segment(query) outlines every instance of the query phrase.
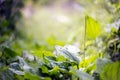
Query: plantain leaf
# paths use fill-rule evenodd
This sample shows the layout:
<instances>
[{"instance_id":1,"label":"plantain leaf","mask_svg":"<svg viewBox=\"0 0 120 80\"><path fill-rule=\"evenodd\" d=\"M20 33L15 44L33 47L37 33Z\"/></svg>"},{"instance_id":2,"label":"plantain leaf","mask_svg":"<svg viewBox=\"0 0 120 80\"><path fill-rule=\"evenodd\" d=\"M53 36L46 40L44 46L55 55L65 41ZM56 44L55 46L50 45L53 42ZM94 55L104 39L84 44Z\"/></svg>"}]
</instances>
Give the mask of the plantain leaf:
<instances>
[{"instance_id":1,"label":"plantain leaf","mask_svg":"<svg viewBox=\"0 0 120 80\"><path fill-rule=\"evenodd\" d=\"M79 77L79 80L93 80L93 77L87 73L84 72L80 70L76 70L72 68L71 67L70 73L76 76L77 77Z\"/></svg>"},{"instance_id":2,"label":"plantain leaf","mask_svg":"<svg viewBox=\"0 0 120 80\"><path fill-rule=\"evenodd\" d=\"M87 73L83 72L79 70L77 70L76 73L78 77L82 80L93 80L93 77L91 76Z\"/></svg>"},{"instance_id":3,"label":"plantain leaf","mask_svg":"<svg viewBox=\"0 0 120 80\"><path fill-rule=\"evenodd\" d=\"M112 63L105 66L101 74L100 75L102 80L120 80L120 62L118 61L119 62Z\"/></svg>"},{"instance_id":4,"label":"plantain leaf","mask_svg":"<svg viewBox=\"0 0 120 80\"><path fill-rule=\"evenodd\" d=\"M97 70L96 68L97 73L101 73L105 66L111 63L112 63L112 61L108 59L104 58L98 58L96 62Z\"/></svg>"},{"instance_id":5,"label":"plantain leaf","mask_svg":"<svg viewBox=\"0 0 120 80\"><path fill-rule=\"evenodd\" d=\"M90 16L86 16L86 36L89 38L94 39L98 36L100 35L101 26L100 23L91 17Z\"/></svg>"},{"instance_id":6,"label":"plantain leaf","mask_svg":"<svg viewBox=\"0 0 120 80\"><path fill-rule=\"evenodd\" d=\"M78 65L79 63L81 58L79 56L80 50L77 48L73 46L69 45L64 46L64 47L56 45L55 47L58 55L63 55L64 57L72 60L76 62L77 62ZM59 54L59 53L60 53L61 54Z\"/></svg>"}]
</instances>

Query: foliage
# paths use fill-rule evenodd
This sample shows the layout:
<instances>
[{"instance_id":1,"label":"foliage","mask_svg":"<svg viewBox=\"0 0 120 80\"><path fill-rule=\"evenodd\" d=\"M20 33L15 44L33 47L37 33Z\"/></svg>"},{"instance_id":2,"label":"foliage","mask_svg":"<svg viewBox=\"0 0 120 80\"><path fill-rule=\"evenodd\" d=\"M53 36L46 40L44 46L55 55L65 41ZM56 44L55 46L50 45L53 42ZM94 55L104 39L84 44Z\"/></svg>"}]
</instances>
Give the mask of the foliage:
<instances>
[{"instance_id":1,"label":"foliage","mask_svg":"<svg viewBox=\"0 0 120 80\"><path fill-rule=\"evenodd\" d=\"M86 29L85 28L86 32L85 36L93 40L94 41L86 41L87 46L85 46L84 53L82 51L72 45L64 45L67 44L67 40L66 42L58 40L55 36L52 36L46 40L42 44L36 41L28 39L21 39L17 38L13 43L13 38L9 37L9 33L16 31L15 26L16 21L20 18L20 14L19 12L20 8L24 5L19 5L19 7L18 11L14 13L14 8L17 8L18 4L22 2L23 1L18 0L18 2L16 5L14 3L17 1L13 0L4 0L0 1L0 20L1 18L0 25L0 37L3 37L1 38L0 39L0 80L118 80L120 79L119 74L120 76L120 61L120 27L119 25L115 26L116 24L120 23L120 21L119 20L114 22L111 28L109 25L110 31L109 33L108 31L108 35L103 37L99 36L101 33L101 26L99 22L94 19L90 16L86 16L86 21L85 25ZM116 5L116 9L115 13L119 8L119 4L118 4L112 0L111 2ZM105 40L103 45L97 46L100 44L99 43L102 39ZM41 4L43 4L52 3L50 2L45 0L45 3L44 1L42 2L41 0ZM100 53L99 51L101 47L104 51ZM99 42L97 42L98 37L101 37ZM11 42L11 45L6 44ZM82 57L85 53L85 58ZM104 37L108 39L103 39ZM17 13L18 17L16 18ZM9 38L9 40L5 40ZM95 44L95 40L96 38L96 42ZM10 14L7 13L9 12Z\"/></svg>"},{"instance_id":2,"label":"foliage","mask_svg":"<svg viewBox=\"0 0 120 80\"><path fill-rule=\"evenodd\" d=\"M85 72L90 73L88 74L93 74L93 73L96 68L96 60L98 57L98 55L94 55L89 57L87 58L89 59L82 60L79 65L81 69L82 68L83 68Z\"/></svg>"},{"instance_id":3,"label":"foliage","mask_svg":"<svg viewBox=\"0 0 120 80\"><path fill-rule=\"evenodd\" d=\"M118 60L117 62L106 65L103 70L101 74L101 79L104 80L119 80L120 78L119 74L120 76L120 62Z\"/></svg>"},{"instance_id":4,"label":"foliage","mask_svg":"<svg viewBox=\"0 0 120 80\"><path fill-rule=\"evenodd\" d=\"M94 39L100 35L100 31L101 27L100 23L95 20L91 17L90 16L86 16L85 20L86 18L86 27L85 25L86 29L86 36L88 36L90 38Z\"/></svg>"},{"instance_id":5,"label":"foliage","mask_svg":"<svg viewBox=\"0 0 120 80\"><path fill-rule=\"evenodd\" d=\"M1 56L0 67L1 72L0 73L0 79L2 80L6 79L7 80L9 79L14 80L14 79L19 80L23 80L27 79L32 80L64 80L69 79L73 80L77 79L84 80L108 80L109 78L112 80L116 79L117 80L119 78L115 78L114 75L117 75L117 69L119 65L119 62L115 62L115 63L110 60L110 58L98 58L99 56L99 54L94 54L98 52L96 52L90 56L88 54L87 58L84 59L86 60L80 59L78 59L83 57L79 55L82 55L81 51L78 49L73 48L75 47L68 45L63 46L65 47L60 46L56 46L56 49L53 54L52 50L47 51L50 48L46 48L49 46L44 46L44 47L41 45L36 43L36 45L29 45L30 48L35 47L28 52L26 51L18 55L19 54L15 52L17 51L5 46L1 48L1 52L2 52ZM18 46L18 43L15 48L15 43L13 47L14 49L21 48L27 44L21 45L20 42ZM119 30L117 30L114 35L118 34L117 35L116 37L119 37ZM119 40L117 43L115 40L114 44L117 45L115 44L119 45ZM112 73L113 71L112 75L109 71L113 68ZM116 51L120 50L118 46ZM54 40L54 38L50 43L52 42L53 44ZM4 76L9 76L5 78L4 77ZM109 45L111 44L110 42ZM114 36L113 38L115 38ZM108 40L110 40L109 38ZM28 47L27 45L26 47ZM106 48L108 48L107 46ZM56 54L55 52L56 50ZM118 61L117 59L116 61ZM113 37L113 34L112 35ZM111 36L110 37L111 39ZM89 54L89 51L88 52ZM58 55L59 54L61 55ZM91 76L92 75L94 76Z\"/></svg>"},{"instance_id":6,"label":"foliage","mask_svg":"<svg viewBox=\"0 0 120 80\"><path fill-rule=\"evenodd\" d=\"M75 47L70 45L67 45L63 47L59 46L56 46L57 54L58 55L62 55L66 57L66 58L70 58L68 59L75 61L78 65L80 61L80 59L78 55L80 52L80 50ZM71 51L71 49L72 49L72 50Z\"/></svg>"},{"instance_id":7,"label":"foliage","mask_svg":"<svg viewBox=\"0 0 120 80\"><path fill-rule=\"evenodd\" d=\"M119 43L120 45L119 41L120 41L119 39L120 35L119 37L120 26L118 25L113 27L112 26L110 33L109 31L109 36L107 38L107 43L108 47L107 45L106 48L107 53L108 54L104 55L105 59L104 58L100 59L97 60L97 73L99 73L101 78L101 80L119 80L119 77L116 75L119 75L119 65L120 55L119 51L120 53L119 48ZM114 24L117 22L112 23Z\"/></svg>"},{"instance_id":8,"label":"foliage","mask_svg":"<svg viewBox=\"0 0 120 80\"><path fill-rule=\"evenodd\" d=\"M50 56L51 55L47 56L43 55L43 58L37 58L35 55L34 58L31 62L30 58L30 54L28 53L24 53L23 57L17 56L15 58L11 58L7 57L5 61L8 61L9 59L9 64L7 63L3 65L6 65L2 67L4 67L8 66L8 68L6 69L2 69L1 74L2 72L1 79L2 80L4 80L4 77L2 76L7 76L8 74L8 78L5 79L8 80L9 77L11 77L11 80L15 78L18 80L23 79L38 80L42 79L47 80L51 80L55 79L60 80L73 79L79 77L83 78L81 79L84 80L88 80L89 77L90 79L90 76L88 74L84 73L81 71L77 71L76 68L73 67L76 66L76 62L74 61L69 60L68 58L63 61L62 61L58 59L60 57ZM11 49L7 48L5 48L4 50L6 53L9 49L10 52L14 52ZM12 73L12 76L9 76L9 73ZM7 73L6 72L6 71L11 71ZM78 75L76 74L80 73L80 75ZM4 57L5 57L5 55L1 56ZM1 64L3 63L1 62L0 62ZM24 76L24 77L21 76L25 75ZM3 60L2 58L0 59ZM64 57L63 58L64 60ZM75 70L72 70L73 69ZM4 73L6 74L3 74ZM88 78L87 77L88 75Z\"/></svg>"},{"instance_id":9,"label":"foliage","mask_svg":"<svg viewBox=\"0 0 120 80\"><path fill-rule=\"evenodd\" d=\"M111 60L104 58L106 59L102 58L98 58L96 62L96 71L97 73L101 73L106 65L112 63L112 61Z\"/></svg>"}]
</instances>

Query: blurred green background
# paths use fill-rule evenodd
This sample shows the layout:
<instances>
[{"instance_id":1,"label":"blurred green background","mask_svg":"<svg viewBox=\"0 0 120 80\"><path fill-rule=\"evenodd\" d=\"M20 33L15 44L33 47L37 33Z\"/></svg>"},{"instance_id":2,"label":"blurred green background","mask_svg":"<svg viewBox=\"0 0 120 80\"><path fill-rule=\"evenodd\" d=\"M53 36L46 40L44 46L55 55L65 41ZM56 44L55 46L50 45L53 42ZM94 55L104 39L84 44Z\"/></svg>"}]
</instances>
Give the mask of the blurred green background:
<instances>
[{"instance_id":1,"label":"blurred green background","mask_svg":"<svg viewBox=\"0 0 120 80\"><path fill-rule=\"evenodd\" d=\"M53 36L59 40L63 41L64 42L72 42L72 41L81 43L82 44L84 39L83 38L84 34L85 22L85 16L86 14L91 16L101 23L103 29L110 21L112 17L112 16L106 9L108 4L106 0L69 0L25 0L25 5L23 9L21 10L23 15L22 19L21 20L17 25L18 28L22 31L24 35L31 37L39 41L40 40L45 40L52 36Z\"/></svg>"}]
</instances>

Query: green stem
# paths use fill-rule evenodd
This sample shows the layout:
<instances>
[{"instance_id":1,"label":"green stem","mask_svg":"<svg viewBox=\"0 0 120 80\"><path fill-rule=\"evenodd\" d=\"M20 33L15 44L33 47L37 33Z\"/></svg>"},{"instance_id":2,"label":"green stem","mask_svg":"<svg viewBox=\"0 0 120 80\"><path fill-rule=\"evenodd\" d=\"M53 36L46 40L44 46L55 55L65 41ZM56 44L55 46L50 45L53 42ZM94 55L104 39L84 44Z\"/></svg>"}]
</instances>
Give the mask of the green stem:
<instances>
[{"instance_id":1,"label":"green stem","mask_svg":"<svg viewBox=\"0 0 120 80\"><path fill-rule=\"evenodd\" d=\"M85 47L86 41L86 24L87 16L85 16L85 23L84 34L84 58L83 56L85 62L85 49L86 45Z\"/></svg>"}]
</instances>

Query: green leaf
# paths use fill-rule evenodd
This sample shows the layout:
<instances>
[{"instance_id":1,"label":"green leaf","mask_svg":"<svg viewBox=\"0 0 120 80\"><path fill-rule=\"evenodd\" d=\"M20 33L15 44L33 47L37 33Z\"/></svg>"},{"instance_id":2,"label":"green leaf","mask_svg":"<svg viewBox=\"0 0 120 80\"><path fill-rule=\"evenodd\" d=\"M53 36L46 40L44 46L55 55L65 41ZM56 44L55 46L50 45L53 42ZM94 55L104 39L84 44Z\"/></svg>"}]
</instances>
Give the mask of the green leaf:
<instances>
[{"instance_id":1,"label":"green leaf","mask_svg":"<svg viewBox=\"0 0 120 80\"><path fill-rule=\"evenodd\" d=\"M86 60L82 60L79 65L80 68L85 68L84 71L89 73L96 69L95 63L96 65L96 60L98 57L98 55L91 55L93 56L89 56Z\"/></svg>"},{"instance_id":2,"label":"green leaf","mask_svg":"<svg viewBox=\"0 0 120 80\"><path fill-rule=\"evenodd\" d=\"M89 74L84 72L80 70L76 70L72 68L71 67L70 73L76 77L80 78L78 79L81 80L93 80L93 77L89 75Z\"/></svg>"},{"instance_id":3,"label":"green leaf","mask_svg":"<svg viewBox=\"0 0 120 80\"><path fill-rule=\"evenodd\" d=\"M17 56L17 53L13 50L7 47L3 47L3 49L4 55L3 53L4 56L2 57L5 57L12 58Z\"/></svg>"},{"instance_id":4,"label":"green leaf","mask_svg":"<svg viewBox=\"0 0 120 80\"><path fill-rule=\"evenodd\" d=\"M86 73L79 70L76 70L76 75L82 80L93 80L93 77Z\"/></svg>"},{"instance_id":5,"label":"green leaf","mask_svg":"<svg viewBox=\"0 0 120 80\"><path fill-rule=\"evenodd\" d=\"M24 76L25 80L40 80L42 79L38 76L34 74L27 72Z\"/></svg>"},{"instance_id":6,"label":"green leaf","mask_svg":"<svg viewBox=\"0 0 120 80\"><path fill-rule=\"evenodd\" d=\"M119 62L112 63L105 66L104 69L100 75L102 80L120 80L120 62L118 61Z\"/></svg>"},{"instance_id":7,"label":"green leaf","mask_svg":"<svg viewBox=\"0 0 120 80\"><path fill-rule=\"evenodd\" d=\"M101 26L100 23L91 17L90 16L86 16L86 36L89 38L94 39L98 36L100 35Z\"/></svg>"},{"instance_id":8,"label":"green leaf","mask_svg":"<svg viewBox=\"0 0 120 80\"><path fill-rule=\"evenodd\" d=\"M59 67L60 66L55 66L51 71L50 69L50 73L49 71L50 75L54 75L58 76L60 74Z\"/></svg>"},{"instance_id":9,"label":"green leaf","mask_svg":"<svg viewBox=\"0 0 120 80\"><path fill-rule=\"evenodd\" d=\"M75 53L68 51L68 47L67 49L64 47L58 46L57 44L56 49L57 53L59 54L59 52L61 56L62 55L66 58L70 59L74 61L78 64L79 64L80 60L79 56L74 54L78 54L79 53Z\"/></svg>"},{"instance_id":10,"label":"green leaf","mask_svg":"<svg viewBox=\"0 0 120 80\"><path fill-rule=\"evenodd\" d=\"M41 69L42 69L42 73L48 73L48 68L46 66L42 66Z\"/></svg>"},{"instance_id":11,"label":"green leaf","mask_svg":"<svg viewBox=\"0 0 120 80\"><path fill-rule=\"evenodd\" d=\"M53 80L49 77L44 77L46 78L42 79L43 80Z\"/></svg>"},{"instance_id":12,"label":"green leaf","mask_svg":"<svg viewBox=\"0 0 120 80\"><path fill-rule=\"evenodd\" d=\"M54 56L54 54L52 52L44 50L38 49L39 50L35 50L33 53L34 55L40 58L43 58L43 54L45 56Z\"/></svg>"},{"instance_id":13,"label":"green leaf","mask_svg":"<svg viewBox=\"0 0 120 80\"><path fill-rule=\"evenodd\" d=\"M104 58L98 58L96 62L97 68L97 70L96 68L97 73L101 73L101 72L104 68L105 66L111 63L112 63L112 61L108 59Z\"/></svg>"},{"instance_id":14,"label":"green leaf","mask_svg":"<svg viewBox=\"0 0 120 80\"><path fill-rule=\"evenodd\" d=\"M16 80L24 80L24 77L20 75L17 75L14 77L18 79Z\"/></svg>"},{"instance_id":15,"label":"green leaf","mask_svg":"<svg viewBox=\"0 0 120 80\"><path fill-rule=\"evenodd\" d=\"M57 61L60 62L68 60L64 57L65 56L60 55L57 57Z\"/></svg>"}]
</instances>

